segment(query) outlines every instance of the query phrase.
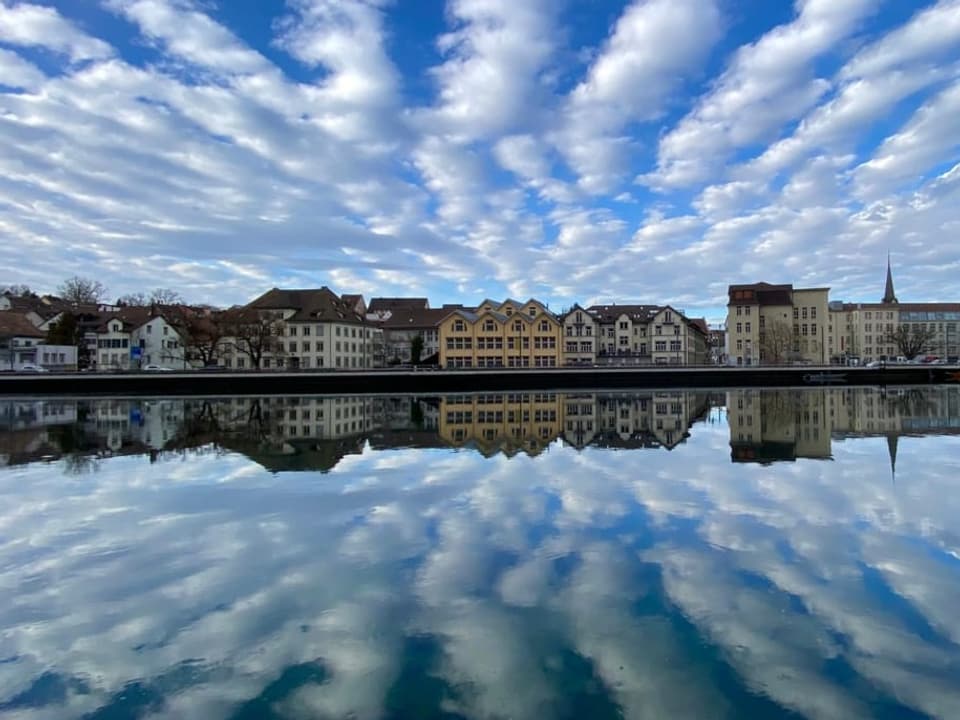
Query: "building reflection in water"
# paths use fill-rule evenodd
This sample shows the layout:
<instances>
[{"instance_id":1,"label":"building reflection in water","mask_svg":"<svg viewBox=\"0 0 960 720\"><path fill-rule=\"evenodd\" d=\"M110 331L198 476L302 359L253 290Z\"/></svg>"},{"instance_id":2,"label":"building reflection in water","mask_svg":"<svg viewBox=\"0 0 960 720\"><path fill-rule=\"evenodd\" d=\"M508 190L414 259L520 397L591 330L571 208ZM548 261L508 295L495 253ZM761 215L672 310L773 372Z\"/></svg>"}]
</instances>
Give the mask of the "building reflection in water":
<instances>
[{"instance_id":1,"label":"building reflection in water","mask_svg":"<svg viewBox=\"0 0 960 720\"><path fill-rule=\"evenodd\" d=\"M446 447L470 449L485 455L538 455L558 441L574 448L673 449L686 442L698 423L721 417L725 407L733 462L769 462L832 458L832 442L860 436L887 436L893 465L899 435L960 432L960 387L890 389L886 390L847 388L796 390L679 391L490 393L423 397L298 397L132 400L110 399L70 400L7 400L0 403L0 466L65 457L78 472L103 457L147 454L153 459L165 454L201 451L242 453L270 471L331 470L345 456L361 453L368 444L374 449Z\"/></svg>"},{"instance_id":2,"label":"building reflection in water","mask_svg":"<svg viewBox=\"0 0 960 720\"><path fill-rule=\"evenodd\" d=\"M735 462L753 462L766 463L807 459L831 459L833 442L855 437L887 437L892 474L895 468L898 437L906 435L960 434L960 387L945 386L886 389L842 388L797 391L748 389L728 392L726 398L727 418L730 434L731 459Z\"/></svg>"}]
</instances>

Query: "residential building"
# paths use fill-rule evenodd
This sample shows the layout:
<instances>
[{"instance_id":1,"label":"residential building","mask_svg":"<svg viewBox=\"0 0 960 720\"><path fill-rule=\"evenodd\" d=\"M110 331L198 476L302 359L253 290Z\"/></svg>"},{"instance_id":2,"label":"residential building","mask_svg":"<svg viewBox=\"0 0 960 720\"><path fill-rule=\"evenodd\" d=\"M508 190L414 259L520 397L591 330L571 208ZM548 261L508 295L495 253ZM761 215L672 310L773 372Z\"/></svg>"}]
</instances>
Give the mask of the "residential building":
<instances>
[{"instance_id":1,"label":"residential building","mask_svg":"<svg viewBox=\"0 0 960 720\"><path fill-rule=\"evenodd\" d=\"M48 345L43 341L47 334L35 326L27 314L13 311L0 312L0 369L17 371L28 365L40 366L48 370L77 370L77 348L72 346Z\"/></svg>"},{"instance_id":2,"label":"residential building","mask_svg":"<svg viewBox=\"0 0 960 720\"><path fill-rule=\"evenodd\" d=\"M698 365L707 363L707 326L704 319L689 319L681 312L670 306L644 305L613 305L593 305L587 310L597 320L597 363L603 365Z\"/></svg>"},{"instance_id":3,"label":"residential building","mask_svg":"<svg viewBox=\"0 0 960 720\"><path fill-rule=\"evenodd\" d=\"M384 353L387 364L408 363L412 362L412 348L415 337L421 337L422 345L419 358L421 362L432 359L435 363L439 356L439 335L438 326L441 320L449 314L451 310L448 305L438 309L431 309L427 298L372 298L365 318L377 325L383 332Z\"/></svg>"},{"instance_id":4,"label":"residential building","mask_svg":"<svg viewBox=\"0 0 960 720\"><path fill-rule=\"evenodd\" d=\"M511 300L500 302L485 300L474 311L461 308L454 309L439 323L440 366L448 368L503 367L556 367L562 364L562 324L541 302L531 299L524 303Z\"/></svg>"},{"instance_id":5,"label":"residential building","mask_svg":"<svg viewBox=\"0 0 960 720\"><path fill-rule=\"evenodd\" d=\"M152 364L179 370L189 366L185 358L184 341L175 322L176 315L173 308L162 308L158 306L103 306L101 312L83 315L81 322L89 349L92 368L100 370L134 370Z\"/></svg>"},{"instance_id":6,"label":"residential building","mask_svg":"<svg viewBox=\"0 0 960 720\"><path fill-rule=\"evenodd\" d=\"M727 365L726 343L726 331L723 327L709 329L707 338L710 364L717 365Z\"/></svg>"},{"instance_id":7,"label":"residential building","mask_svg":"<svg viewBox=\"0 0 960 720\"><path fill-rule=\"evenodd\" d=\"M816 364L826 363L829 358L828 345L828 288L794 288L792 284L775 285L764 282L745 285L731 285L728 289L728 311L726 325L728 365L782 364L793 363Z\"/></svg>"},{"instance_id":8,"label":"residential building","mask_svg":"<svg viewBox=\"0 0 960 720\"><path fill-rule=\"evenodd\" d=\"M884 295L879 303L855 303L833 302L829 303L829 356L832 362L844 364L870 362L876 360L892 360L910 353L896 341L894 335L901 327L910 334L920 332L930 338L919 350L922 355L935 355L942 358L954 358L960 355L960 303L900 303L895 295L892 271L888 258Z\"/></svg>"},{"instance_id":9,"label":"residential building","mask_svg":"<svg viewBox=\"0 0 960 720\"><path fill-rule=\"evenodd\" d=\"M319 369L324 368L357 369L374 367L376 345L382 342L382 330L365 319L363 302L354 295L351 300L344 300L326 286L315 289L272 289L242 308L233 308L228 316L228 326L233 334L225 341L224 363L226 367L236 369L253 369L258 359L263 369ZM261 357L257 358L245 349L237 334L242 327L260 334Z\"/></svg>"},{"instance_id":10,"label":"residential building","mask_svg":"<svg viewBox=\"0 0 960 720\"><path fill-rule=\"evenodd\" d=\"M575 303L569 310L560 316L563 329L563 347L562 356L564 365L592 365L596 363L599 339L599 324L595 315Z\"/></svg>"}]
</instances>

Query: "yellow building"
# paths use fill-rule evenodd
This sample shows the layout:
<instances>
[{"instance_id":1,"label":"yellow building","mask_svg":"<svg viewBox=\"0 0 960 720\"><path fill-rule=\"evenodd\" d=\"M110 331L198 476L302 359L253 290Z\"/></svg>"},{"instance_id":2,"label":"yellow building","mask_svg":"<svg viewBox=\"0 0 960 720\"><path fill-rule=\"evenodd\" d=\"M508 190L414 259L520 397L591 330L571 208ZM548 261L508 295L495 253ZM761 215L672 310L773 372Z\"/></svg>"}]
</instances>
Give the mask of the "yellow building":
<instances>
[{"instance_id":1,"label":"yellow building","mask_svg":"<svg viewBox=\"0 0 960 720\"><path fill-rule=\"evenodd\" d=\"M828 288L794 288L791 284L774 285L763 282L747 285L730 285L728 291L728 312L726 325L728 362L733 365L781 364L798 363L826 364L829 360L828 337Z\"/></svg>"},{"instance_id":2,"label":"yellow building","mask_svg":"<svg viewBox=\"0 0 960 720\"><path fill-rule=\"evenodd\" d=\"M532 299L523 304L509 299L501 304L487 299L474 310L455 309L439 323L440 366L448 368L521 367L556 367L562 364L561 323L542 303Z\"/></svg>"}]
</instances>

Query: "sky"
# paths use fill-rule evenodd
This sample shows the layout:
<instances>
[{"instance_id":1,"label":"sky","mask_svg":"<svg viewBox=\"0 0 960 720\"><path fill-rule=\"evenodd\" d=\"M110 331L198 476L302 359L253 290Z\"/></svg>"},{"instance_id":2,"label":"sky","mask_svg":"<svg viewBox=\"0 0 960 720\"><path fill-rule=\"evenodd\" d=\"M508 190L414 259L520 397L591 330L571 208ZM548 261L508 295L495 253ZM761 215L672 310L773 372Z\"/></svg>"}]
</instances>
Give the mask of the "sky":
<instances>
[{"instance_id":1,"label":"sky","mask_svg":"<svg viewBox=\"0 0 960 720\"><path fill-rule=\"evenodd\" d=\"M47 292L73 274L100 279L114 296L161 287L176 288L187 300L224 305L248 301L271 287L318 287L371 296L425 295L435 304L532 295L559 311L575 302L668 303L691 314L722 318L728 283L764 281L831 287L831 300L879 301L889 252L901 301L959 301L960 286L960 0L364 0L0 0L0 284L23 283Z\"/></svg>"}]
</instances>

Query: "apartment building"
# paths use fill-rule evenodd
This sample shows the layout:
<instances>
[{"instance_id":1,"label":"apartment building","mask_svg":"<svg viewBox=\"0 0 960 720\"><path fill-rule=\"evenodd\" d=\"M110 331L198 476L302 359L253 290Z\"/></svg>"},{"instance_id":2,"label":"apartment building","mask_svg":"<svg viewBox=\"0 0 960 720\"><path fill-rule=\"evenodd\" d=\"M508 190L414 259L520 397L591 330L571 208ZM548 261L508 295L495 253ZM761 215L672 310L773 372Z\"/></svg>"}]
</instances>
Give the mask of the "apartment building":
<instances>
[{"instance_id":1,"label":"apartment building","mask_svg":"<svg viewBox=\"0 0 960 720\"><path fill-rule=\"evenodd\" d=\"M820 364L829 361L828 342L828 300L829 288L794 288L792 284L772 284L761 282L747 285L730 285L728 289L728 309L726 328L728 364L740 366L799 363Z\"/></svg>"},{"instance_id":2,"label":"apartment building","mask_svg":"<svg viewBox=\"0 0 960 720\"><path fill-rule=\"evenodd\" d=\"M910 334L926 336L929 340L914 349L921 355L935 355L942 358L960 357L960 303L900 303L896 297L891 267L888 260L884 295L879 303L859 303L831 302L829 306L829 355L832 361L843 364L852 363L865 363L877 360L888 360L913 354L896 342L894 334L900 327Z\"/></svg>"},{"instance_id":3,"label":"apartment building","mask_svg":"<svg viewBox=\"0 0 960 720\"><path fill-rule=\"evenodd\" d=\"M382 343L382 330L366 320L362 299L344 300L326 286L316 289L284 289L274 288L245 306L228 312L227 327L232 334L226 338L223 361L226 367L236 369L255 369L258 353L244 349L250 346L237 333L250 331L263 354L259 359L262 369L319 369L324 368L357 369L374 367L377 345Z\"/></svg>"},{"instance_id":4,"label":"apartment building","mask_svg":"<svg viewBox=\"0 0 960 720\"><path fill-rule=\"evenodd\" d=\"M596 319L597 349L596 363L603 365L683 365L706 364L708 356L708 329L704 318L691 319L671 306L643 305L614 305L592 305L587 311Z\"/></svg>"},{"instance_id":5,"label":"apartment building","mask_svg":"<svg viewBox=\"0 0 960 720\"><path fill-rule=\"evenodd\" d=\"M410 363L413 359L412 351L415 338L419 337L422 343L420 358L421 362L439 355L439 324L451 311L463 307L456 305L446 305L441 308L430 308L428 298L372 298L366 313L366 319L382 330L383 336L384 352L386 363Z\"/></svg>"},{"instance_id":6,"label":"apartment building","mask_svg":"<svg viewBox=\"0 0 960 720\"><path fill-rule=\"evenodd\" d=\"M532 299L522 303L509 299L503 302L484 300L474 311L461 308L452 310L439 324L440 366L445 368L556 367L562 364L562 324L542 303Z\"/></svg>"},{"instance_id":7,"label":"apartment building","mask_svg":"<svg viewBox=\"0 0 960 720\"><path fill-rule=\"evenodd\" d=\"M578 304L574 304L568 311L560 316L563 336L563 351L562 356L564 365L592 365L596 363L599 340L599 323L596 316Z\"/></svg>"}]
</instances>

